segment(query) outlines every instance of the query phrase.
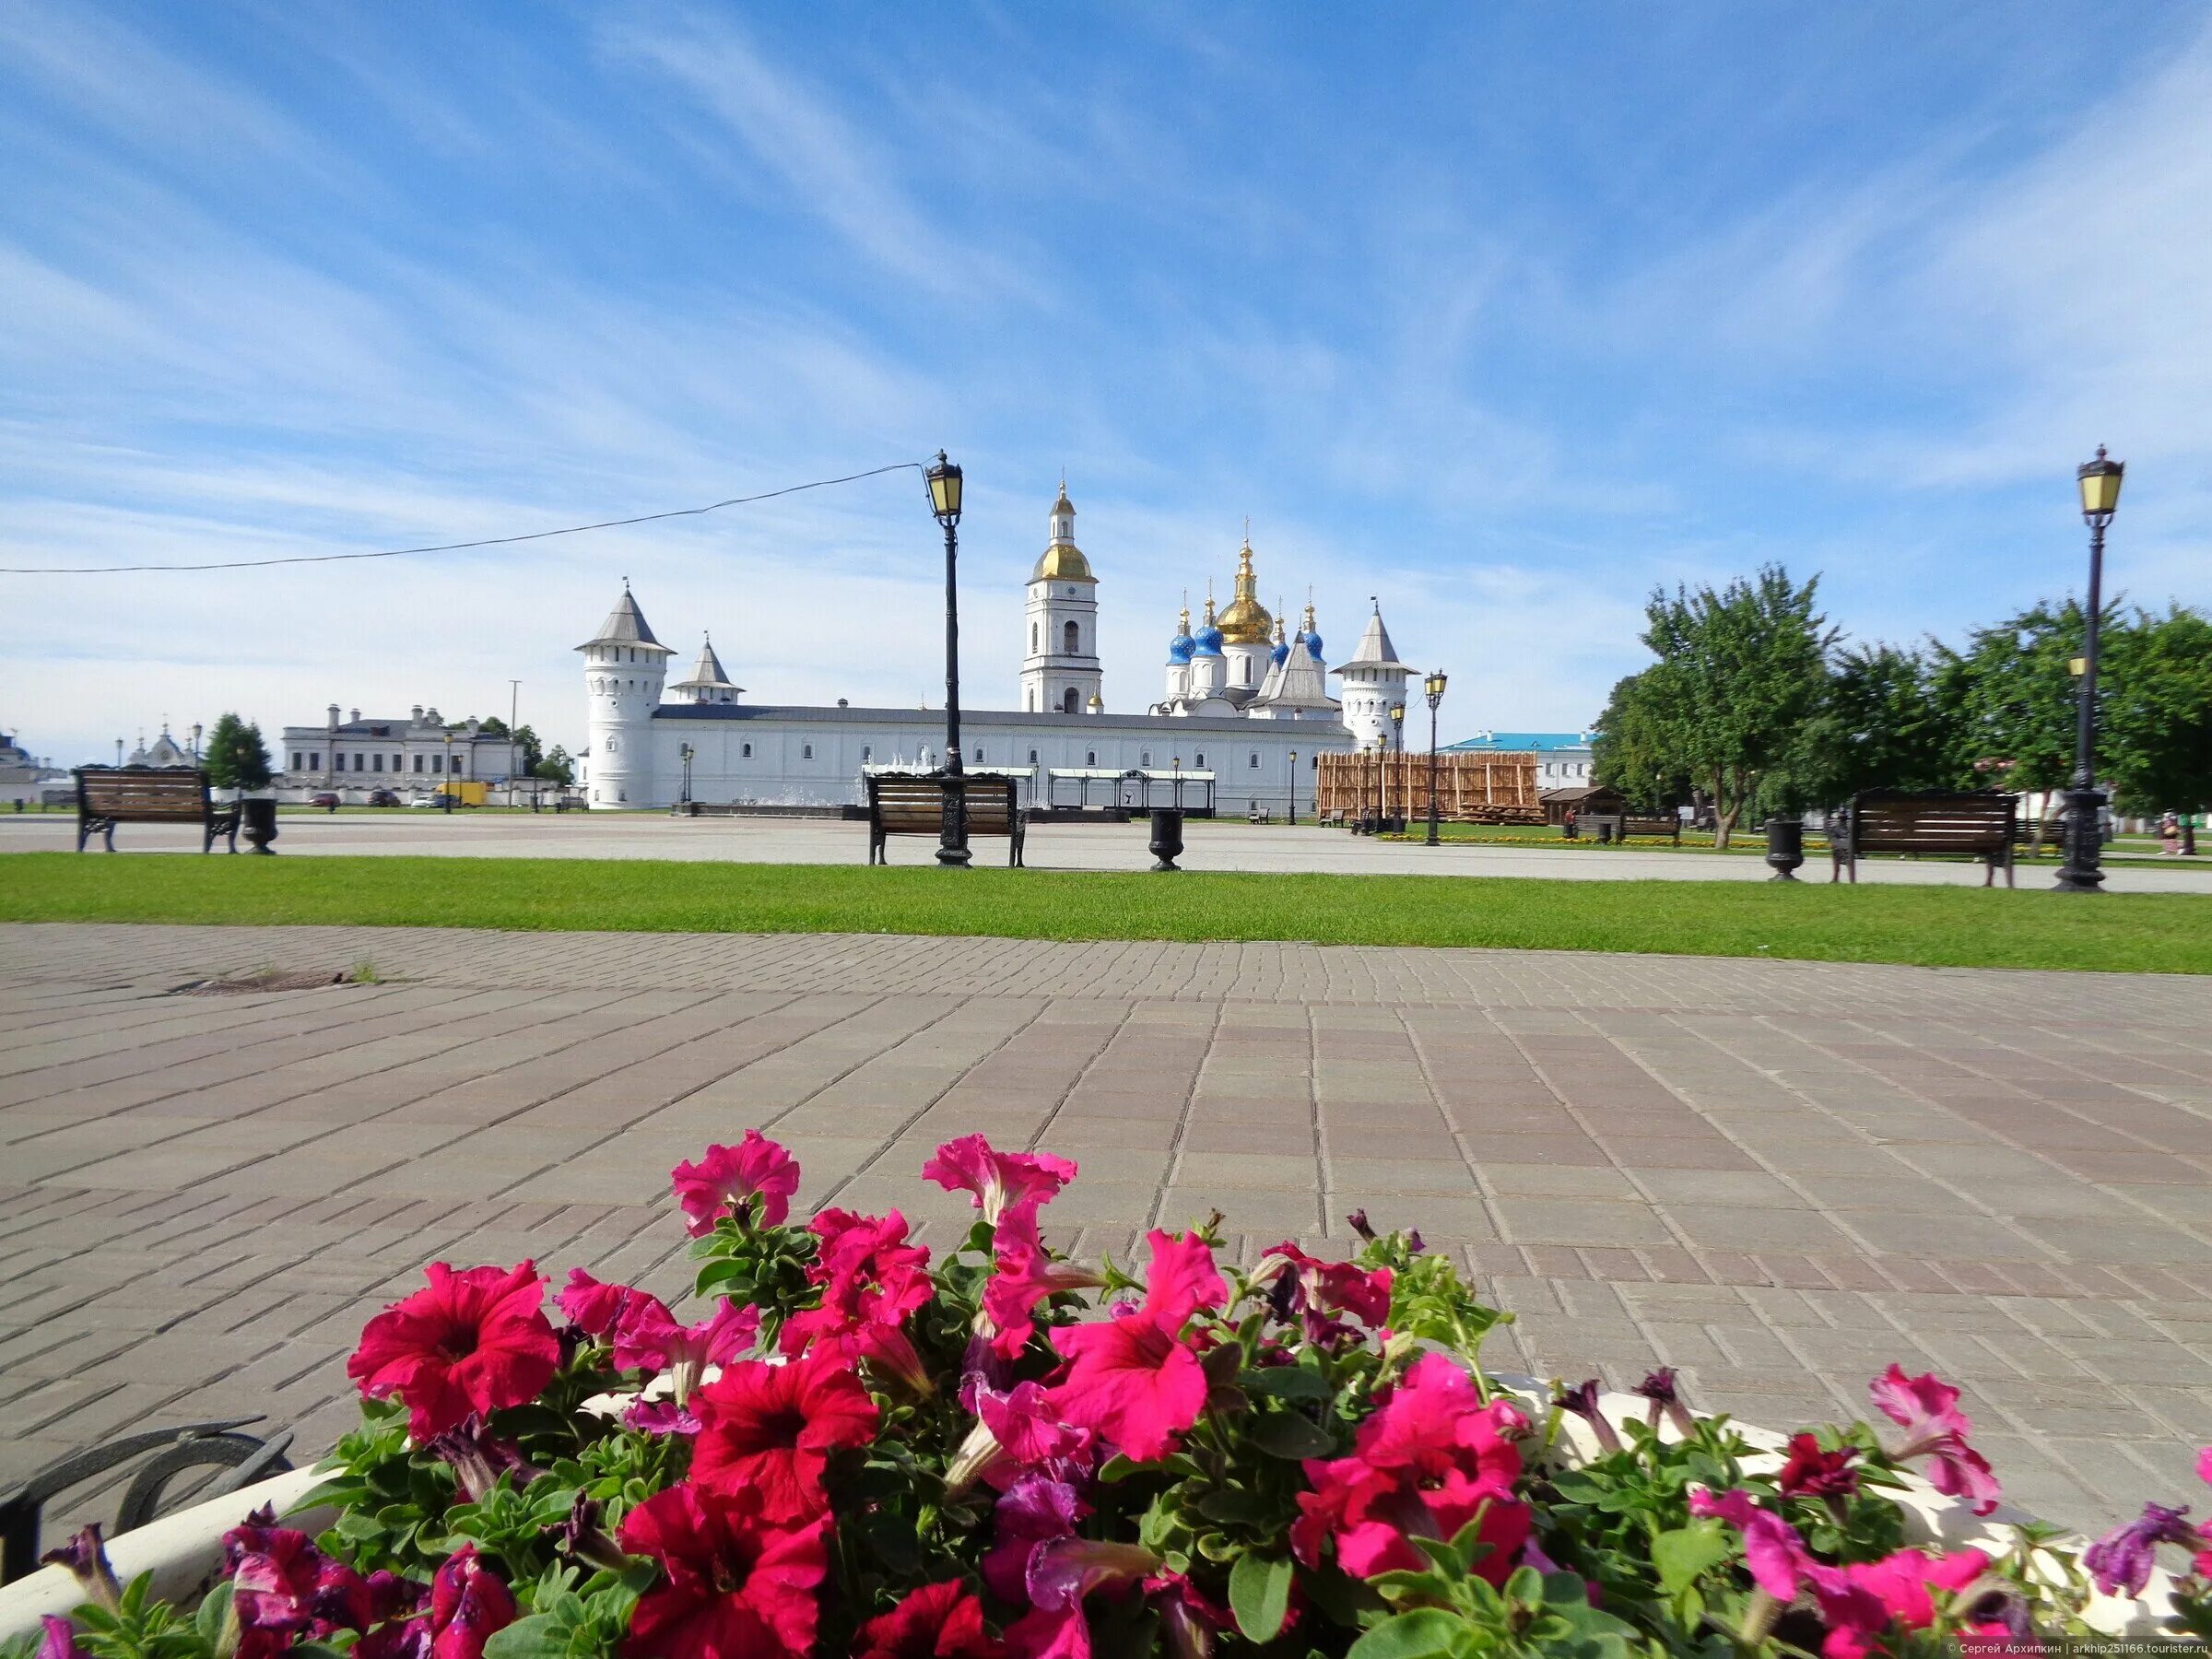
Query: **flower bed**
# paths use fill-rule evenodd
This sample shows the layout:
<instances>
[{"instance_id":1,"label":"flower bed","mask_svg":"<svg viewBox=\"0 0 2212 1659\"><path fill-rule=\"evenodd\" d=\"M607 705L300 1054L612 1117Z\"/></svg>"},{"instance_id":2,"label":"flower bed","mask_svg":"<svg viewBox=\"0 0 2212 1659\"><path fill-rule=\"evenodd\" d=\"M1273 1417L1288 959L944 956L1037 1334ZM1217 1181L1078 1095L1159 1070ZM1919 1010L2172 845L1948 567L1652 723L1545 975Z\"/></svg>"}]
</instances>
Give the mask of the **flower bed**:
<instances>
[{"instance_id":1,"label":"flower bed","mask_svg":"<svg viewBox=\"0 0 2212 1659\"><path fill-rule=\"evenodd\" d=\"M90 1528L58 1555L88 1588L70 1619L48 1617L0 1648L4 1659L257 1659L279 1653L381 1659L757 1659L801 1653L884 1659L1074 1659L1168 1653L1403 1659L1472 1654L1912 1654L2123 1633L2178 1641L2212 1632L2212 1534L2162 1507L2086 1549L2033 1523L2008 1524L1954 1388L1893 1368L1870 1386L1884 1429L1860 1423L1779 1436L1692 1415L1662 1369L1630 1397L1485 1374L1481 1337L1500 1321L1415 1234L1371 1235L1350 1262L1319 1261L1286 1242L1245 1270L1219 1261L1215 1226L1150 1234L1143 1274L1069 1263L1044 1244L1039 1219L1076 1168L1046 1154L1000 1154L976 1135L941 1147L923 1176L971 1197L979 1215L961 1245L933 1264L902 1218L830 1210L791 1226L797 1166L757 1131L673 1171L698 1263L696 1322L645 1292L572 1271L554 1298L533 1266L429 1267L426 1288L371 1320L349 1363L365 1414L297 1503L336 1515L316 1538L261 1511L207 1539L204 1595L176 1594L177 1571L120 1585ZM38 1606L35 1583L1 1606Z\"/></svg>"}]
</instances>

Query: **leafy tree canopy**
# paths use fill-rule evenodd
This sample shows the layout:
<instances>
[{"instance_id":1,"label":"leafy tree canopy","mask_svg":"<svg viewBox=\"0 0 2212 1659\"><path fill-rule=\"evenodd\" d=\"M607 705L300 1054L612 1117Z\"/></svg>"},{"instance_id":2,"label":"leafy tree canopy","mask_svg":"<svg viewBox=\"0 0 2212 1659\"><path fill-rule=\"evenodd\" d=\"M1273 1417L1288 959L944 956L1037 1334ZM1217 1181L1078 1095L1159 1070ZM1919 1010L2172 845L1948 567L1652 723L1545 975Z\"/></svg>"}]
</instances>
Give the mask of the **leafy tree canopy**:
<instances>
[{"instance_id":1,"label":"leafy tree canopy","mask_svg":"<svg viewBox=\"0 0 2212 1659\"><path fill-rule=\"evenodd\" d=\"M206 746L204 764L211 787L260 790L271 783L271 759L257 724L249 724L235 712L227 712L218 718Z\"/></svg>"}]
</instances>

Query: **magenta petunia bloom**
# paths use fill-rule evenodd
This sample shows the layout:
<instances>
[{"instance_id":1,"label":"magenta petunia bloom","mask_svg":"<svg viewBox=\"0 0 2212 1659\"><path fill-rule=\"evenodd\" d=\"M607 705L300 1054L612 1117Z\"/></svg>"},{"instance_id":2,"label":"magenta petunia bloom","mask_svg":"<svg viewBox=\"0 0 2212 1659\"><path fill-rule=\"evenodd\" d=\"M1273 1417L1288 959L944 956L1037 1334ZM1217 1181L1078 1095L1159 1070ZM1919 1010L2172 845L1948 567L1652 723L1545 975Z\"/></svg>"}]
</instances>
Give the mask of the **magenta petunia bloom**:
<instances>
[{"instance_id":1,"label":"magenta petunia bloom","mask_svg":"<svg viewBox=\"0 0 2212 1659\"><path fill-rule=\"evenodd\" d=\"M688 1232L693 1238L709 1235L725 1212L741 1212L748 1200L759 1199L757 1220L760 1225L780 1226L788 1218L790 1203L800 1180L800 1168L782 1147L753 1129L747 1131L739 1147L710 1146L700 1161L679 1163L670 1173L675 1193L687 1217Z\"/></svg>"},{"instance_id":2,"label":"magenta petunia bloom","mask_svg":"<svg viewBox=\"0 0 2212 1659\"><path fill-rule=\"evenodd\" d=\"M1065 1421L1092 1430L1138 1462L1164 1457L1202 1412L1209 1390L1199 1359L1181 1339L1183 1326L1200 1307L1218 1307L1228 1291L1212 1261L1211 1248L1194 1234L1178 1240L1157 1229L1147 1236L1151 1253L1145 1302L1137 1309L1118 1308L1108 1321L1055 1328L1053 1342L1071 1366L1052 1394Z\"/></svg>"},{"instance_id":3,"label":"magenta petunia bloom","mask_svg":"<svg viewBox=\"0 0 2212 1659\"><path fill-rule=\"evenodd\" d=\"M1055 1261L1042 1244L1033 1207L1009 1210L995 1230L994 1271L984 1288L982 1312L991 1348L1001 1359L1011 1361L1020 1354L1035 1332L1034 1309L1048 1297L1069 1290L1099 1287L1105 1281L1100 1274L1072 1263Z\"/></svg>"},{"instance_id":4,"label":"magenta petunia bloom","mask_svg":"<svg viewBox=\"0 0 2212 1659\"><path fill-rule=\"evenodd\" d=\"M1884 1374L1870 1382L1869 1392L1875 1405L1906 1430L1904 1443L1889 1454L1899 1462L1924 1456L1930 1461L1926 1477L1938 1492L1967 1500L1978 1516L1993 1512L2001 1496L2001 1487L1986 1459L1966 1441L1972 1422L1957 1406L1960 1391L1929 1374L1909 1379L1894 1362Z\"/></svg>"},{"instance_id":5,"label":"magenta petunia bloom","mask_svg":"<svg viewBox=\"0 0 2212 1659\"><path fill-rule=\"evenodd\" d=\"M1833 1451L1822 1450L1814 1433L1800 1430L1788 1441L1788 1457L1777 1476L1779 1488L1786 1496L1841 1497L1852 1495L1860 1488L1860 1473L1851 1465L1858 1454L1858 1448L1847 1445Z\"/></svg>"},{"instance_id":6,"label":"magenta petunia bloom","mask_svg":"<svg viewBox=\"0 0 2212 1659\"><path fill-rule=\"evenodd\" d=\"M926 1367L901 1327L906 1315L927 1301L934 1288L927 1274L928 1250L907 1242L908 1223L898 1210L878 1218L831 1208L817 1216L809 1226L820 1241L816 1261L808 1267L809 1281L821 1287L821 1303L787 1319L780 1339L782 1351L791 1358L807 1354L829 1357L849 1368L865 1361L881 1375L898 1380L913 1393L926 1394L935 1389Z\"/></svg>"},{"instance_id":7,"label":"magenta petunia bloom","mask_svg":"<svg viewBox=\"0 0 2212 1659\"><path fill-rule=\"evenodd\" d=\"M85 1659L83 1652L75 1640L74 1628L68 1619L50 1614L41 1615L41 1639L32 1659Z\"/></svg>"},{"instance_id":8,"label":"magenta petunia bloom","mask_svg":"<svg viewBox=\"0 0 2212 1659\"><path fill-rule=\"evenodd\" d=\"M1007 1211L1035 1208L1056 1195L1078 1173L1076 1163L1046 1153L1005 1153L994 1150L980 1133L944 1143L922 1169L922 1176L948 1191L968 1191L985 1222L994 1226Z\"/></svg>"},{"instance_id":9,"label":"magenta petunia bloom","mask_svg":"<svg viewBox=\"0 0 2212 1659\"><path fill-rule=\"evenodd\" d=\"M535 1400L558 1370L560 1346L542 1309L545 1283L527 1260L509 1270L483 1265L458 1272L443 1262L426 1268L429 1286L371 1319L347 1369L365 1397L399 1396L410 1413L410 1432L418 1442L457 1427L471 1414L483 1415Z\"/></svg>"},{"instance_id":10,"label":"magenta petunia bloom","mask_svg":"<svg viewBox=\"0 0 2212 1659\"><path fill-rule=\"evenodd\" d=\"M624 1549L659 1560L665 1579L644 1594L636 1606L625 1653L631 1659L782 1659L812 1652L818 1613L818 1587L827 1571L827 1516L789 1530L768 1526L747 1500L686 1483L648 1498L626 1516L618 1533Z\"/></svg>"},{"instance_id":11,"label":"magenta petunia bloom","mask_svg":"<svg viewBox=\"0 0 2212 1659\"><path fill-rule=\"evenodd\" d=\"M1939 1615L1933 1592L1955 1594L1986 1572L1990 1559L1983 1551L1968 1548L1935 1559L1917 1549L1900 1550L1881 1559L1833 1568L1817 1564L1806 1569L1827 1632L1821 1648L1825 1659L1862 1659L1890 1651L1885 1638L1893 1628L1913 1632L1929 1628Z\"/></svg>"},{"instance_id":12,"label":"magenta petunia bloom","mask_svg":"<svg viewBox=\"0 0 2212 1659\"><path fill-rule=\"evenodd\" d=\"M644 1292L634 1292L615 1330L612 1358L617 1367L670 1375L676 1406L684 1407L707 1366L726 1366L743 1356L757 1338L761 1314L757 1305L741 1307L728 1299L720 1299L711 1318L693 1325L681 1324L662 1300Z\"/></svg>"},{"instance_id":13,"label":"magenta petunia bloom","mask_svg":"<svg viewBox=\"0 0 2212 1659\"><path fill-rule=\"evenodd\" d=\"M1071 1483L1036 1473L1016 1480L999 1498L993 1521L992 1546L981 1561L985 1583L999 1599L1016 1606L1026 1601L1030 1561L1042 1543L1073 1535L1077 1524L1091 1511Z\"/></svg>"},{"instance_id":14,"label":"magenta petunia bloom","mask_svg":"<svg viewBox=\"0 0 2212 1659\"><path fill-rule=\"evenodd\" d=\"M604 1338L613 1335L629 1303L645 1293L629 1287L600 1281L581 1268L571 1268L568 1286L555 1299L563 1319L593 1338Z\"/></svg>"},{"instance_id":15,"label":"magenta petunia bloom","mask_svg":"<svg viewBox=\"0 0 2212 1659\"><path fill-rule=\"evenodd\" d=\"M1309 1342L1328 1343L1358 1337L1358 1330L1335 1316L1347 1314L1371 1329L1381 1329L1388 1324L1394 1276L1389 1268L1363 1270L1349 1263L1323 1261L1286 1241L1266 1251L1253 1271L1253 1282L1276 1287L1271 1300L1279 1318L1300 1318Z\"/></svg>"},{"instance_id":16,"label":"magenta petunia bloom","mask_svg":"<svg viewBox=\"0 0 2212 1659\"><path fill-rule=\"evenodd\" d=\"M481 1659L488 1638L516 1620L519 1611L505 1581L481 1559L473 1544L465 1544L439 1569L431 1585L429 1617L430 1659Z\"/></svg>"},{"instance_id":17,"label":"magenta petunia bloom","mask_svg":"<svg viewBox=\"0 0 2212 1659\"><path fill-rule=\"evenodd\" d=\"M1750 1493L1739 1488L1717 1495L1694 1486L1688 1492L1688 1510L1693 1517L1720 1519L1741 1534L1747 1566L1759 1588L1783 1604L1793 1599L1816 1563L1801 1535L1783 1518L1757 1505Z\"/></svg>"},{"instance_id":18,"label":"magenta petunia bloom","mask_svg":"<svg viewBox=\"0 0 2212 1659\"><path fill-rule=\"evenodd\" d=\"M1513 1494L1523 1465L1513 1436L1526 1420L1505 1401L1485 1405L1464 1370L1443 1354L1430 1354L1418 1360L1357 1434L1351 1454L1335 1460L1309 1460L1304 1466L1311 1489L1299 1495L1300 1515L1289 1532L1294 1555L1309 1566L1319 1565L1322 1542L1333 1541L1340 1568L1357 1578L1394 1570L1420 1571L1423 1559L1407 1534L1448 1539L1479 1518L1477 1535L1488 1548L1474 1570L1494 1584L1505 1581L1532 1529L1529 1511Z\"/></svg>"},{"instance_id":19,"label":"magenta petunia bloom","mask_svg":"<svg viewBox=\"0 0 2212 1659\"><path fill-rule=\"evenodd\" d=\"M1159 1558L1139 1546L1068 1537L1041 1545L1030 1560L1027 1589L1031 1609L1006 1631L1006 1648L1014 1659L1089 1659L1092 1650L1082 1602L1095 1592L1128 1591L1140 1586L1160 1569Z\"/></svg>"}]
</instances>

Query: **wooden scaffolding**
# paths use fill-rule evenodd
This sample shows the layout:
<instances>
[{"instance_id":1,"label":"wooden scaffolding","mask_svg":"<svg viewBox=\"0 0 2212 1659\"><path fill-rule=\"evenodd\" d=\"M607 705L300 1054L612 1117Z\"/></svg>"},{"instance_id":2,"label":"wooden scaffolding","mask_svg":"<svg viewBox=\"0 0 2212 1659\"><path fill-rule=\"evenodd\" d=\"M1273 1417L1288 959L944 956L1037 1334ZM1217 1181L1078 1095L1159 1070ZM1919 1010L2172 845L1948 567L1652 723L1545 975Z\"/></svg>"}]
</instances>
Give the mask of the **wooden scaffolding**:
<instances>
[{"instance_id":1,"label":"wooden scaffolding","mask_svg":"<svg viewBox=\"0 0 2212 1659\"><path fill-rule=\"evenodd\" d=\"M1474 823L1543 823L1535 755L1525 752L1452 751L1435 756L1440 820ZM1425 753L1370 754L1323 754L1317 757L1316 809L1323 817L1341 814L1347 819L1379 817L1427 818L1431 757Z\"/></svg>"}]
</instances>

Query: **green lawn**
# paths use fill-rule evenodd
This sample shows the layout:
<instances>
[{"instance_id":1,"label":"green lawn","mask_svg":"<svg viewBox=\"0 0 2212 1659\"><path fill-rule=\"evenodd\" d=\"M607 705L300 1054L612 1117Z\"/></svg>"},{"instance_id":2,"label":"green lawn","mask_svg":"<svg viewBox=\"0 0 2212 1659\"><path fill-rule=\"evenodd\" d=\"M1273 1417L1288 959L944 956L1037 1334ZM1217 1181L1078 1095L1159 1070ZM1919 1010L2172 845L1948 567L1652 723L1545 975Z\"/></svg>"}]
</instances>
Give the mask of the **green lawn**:
<instances>
[{"instance_id":1,"label":"green lawn","mask_svg":"<svg viewBox=\"0 0 2212 1659\"><path fill-rule=\"evenodd\" d=\"M0 921L436 925L556 931L849 932L1085 939L1259 940L1652 952L1924 964L2212 973L2212 895L2061 895L2041 890L1735 883L1254 874L1111 874L623 861L252 856L0 854Z\"/></svg>"}]
</instances>

